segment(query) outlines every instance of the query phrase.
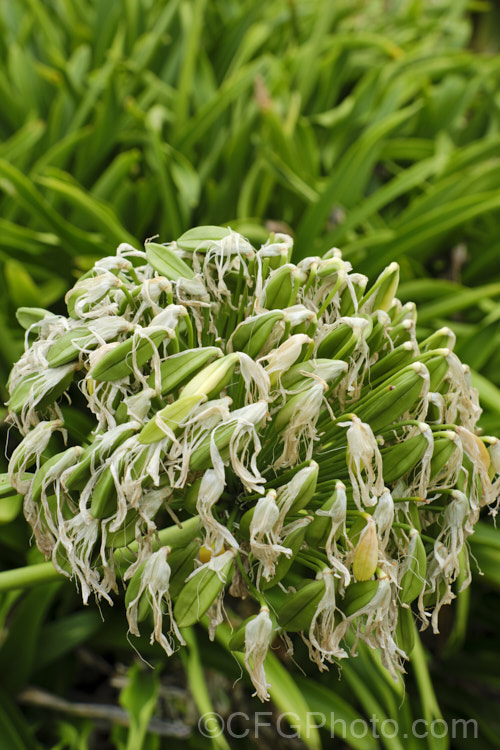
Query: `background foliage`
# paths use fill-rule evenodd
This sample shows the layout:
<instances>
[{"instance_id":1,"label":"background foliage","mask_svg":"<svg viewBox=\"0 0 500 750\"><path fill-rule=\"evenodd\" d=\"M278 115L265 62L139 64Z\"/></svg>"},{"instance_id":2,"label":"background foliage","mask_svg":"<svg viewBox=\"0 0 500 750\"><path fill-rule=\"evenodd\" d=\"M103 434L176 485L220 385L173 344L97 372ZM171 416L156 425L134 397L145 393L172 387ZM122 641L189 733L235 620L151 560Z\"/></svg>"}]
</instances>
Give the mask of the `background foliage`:
<instances>
[{"instance_id":1,"label":"background foliage","mask_svg":"<svg viewBox=\"0 0 500 750\"><path fill-rule=\"evenodd\" d=\"M419 305L419 333L447 324L457 333L457 354L471 366L484 409L483 428L500 436L500 193L500 61L494 42L495 12L484 3L405 0L269 0L264 4L241 0L12 0L0 6L0 324L0 395L4 401L9 367L22 349L22 334L13 314L20 304L57 308L67 286L100 255L112 253L122 240L138 244L155 235L166 242L195 224L227 224L258 242L271 228L295 233L295 259L339 246L356 269L372 277L388 262L396 259L402 266L401 299L414 299ZM246 683L230 690L238 669L222 643L209 645L202 630L192 636L188 658L165 661L155 648L139 643L140 653L159 667L152 673L137 666L121 621L106 606L103 623L95 606L83 611L71 584L57 583L0 595L0 669L5 678L0 705L0 723L8 748L159 747L207 747L195 731L184 739L199 709L255 711ZM329 710L348 717L377 715L396 718L410 726L414 717L476 717L480 722L479 748L500 747L498 719L492 711L500 691L495 588L499 586L500 535L485 521L472 548L485 575L448 610L439 639L425 639L433 659L420 646L413 655L404 704L402 686L389 684L373 654L363 652L338 675L302 677L292 664L273 659L280 689L273 697L277 710ZM0 566L5 569L39 561L18 508L0 503ZM402 741L347 738L348 748L403 747ZM446 740L428 739L404 743L405 747L446 748ZM116 719L109 745L109 724L98 719L100 708ZM320 747L318 735L303 739L311 747ZM93 699L93 707L78 713L79 704ZM146 733L152 714L156 734ZM180 737L159 740L165 731ZM204 686L203 674L211 679L209 692ZM213 747L228 747L220 737Z\"/></svg>"}]
</instances>

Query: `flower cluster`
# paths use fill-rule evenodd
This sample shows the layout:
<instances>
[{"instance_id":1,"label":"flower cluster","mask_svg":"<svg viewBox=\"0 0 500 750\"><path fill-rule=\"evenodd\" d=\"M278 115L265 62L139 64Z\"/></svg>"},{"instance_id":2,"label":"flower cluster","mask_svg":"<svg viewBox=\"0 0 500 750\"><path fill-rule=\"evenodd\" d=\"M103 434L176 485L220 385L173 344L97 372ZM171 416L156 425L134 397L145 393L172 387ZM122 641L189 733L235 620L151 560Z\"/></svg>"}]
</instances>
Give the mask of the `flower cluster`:
<instances>
[{"instance_id":1,"label":"flower cluster","mask_svg":"<svg viewBox=\"0 0 500 750\"><path fill-rule=\"evenodd\" d=\"M226 618L235 627L230 647L241 651L258 697L268 699L264 656L278 634L293 648L292 633L300 633L319 669L354 652L358 638L380 650L383 662L395 677L411 649L414 618L437 629L439 609L454 597L453 585L460 571L469 572L466 542L484 505L494 506L500 490L500 451L497 439L478 436L475 427L480 411L467 369L453 353L454 334L444 327L419 344L415 337L416 308L397 300L398 266L393 262L371 287L336 250L291 264L292 239L276 233L258 250L232 230L203 226L166 245L146 243L144 251L122 244L115 255L98 261L66 294L67 317L40 310L23 310L27 345L10 378L10 418L24 437L9 461L10 483L24 498L24 511L37 544L62 574L76 579L85 602L91 593L110 602L122 579L129 630L138 636L142 622L169 655L183 642L182 630L205 617L211 637ZM72 427L64 401L84 402L96 425L87 436ZM255 613L241 624L240 599L254 600Z\"/></svg>"}]
</instances>

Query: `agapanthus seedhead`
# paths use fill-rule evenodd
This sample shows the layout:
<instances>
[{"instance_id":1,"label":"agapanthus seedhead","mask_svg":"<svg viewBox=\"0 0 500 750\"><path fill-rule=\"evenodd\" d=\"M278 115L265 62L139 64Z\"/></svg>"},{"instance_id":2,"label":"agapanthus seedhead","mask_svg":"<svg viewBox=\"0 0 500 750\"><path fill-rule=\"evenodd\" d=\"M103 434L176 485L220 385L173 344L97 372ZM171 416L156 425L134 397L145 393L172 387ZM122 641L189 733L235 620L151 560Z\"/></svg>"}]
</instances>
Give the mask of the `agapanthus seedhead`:
<instances>
[{"instance_id":1,"label":"agapanthus seedhead","mask_svg":"<svg viewBox=\"0 0 500 750\"><path fill-rule=\"evenodd\" d=\"M240 622L239 603L256 607L233 646L245 652L244 661L259 699L270 697L263 664L274 633L280 633L291 650L293 633L301 633L319 670L349 655L348 644L360 639L381 652L382 661L396 678L407 655L401 623L411 624L412 602L424 627L429 621L437 631L439 609L453 598L457 578L470 581L467 541L484 505L496 512L500 494L500 441L475 429L480 410L469 372L453 352L454 334L443 328L417 343L417 306L396 299L399 267L392 262L372 285L345 260L337 248L293 264L293 240L277 233L258 249L231 228L200 227L165 245L149 241L142 250L123 243L115 256L100 260L66 293L67 316L23 308L19 315L27 330L26 349L9 378L9 418L24 438L12 453L7 484L24 495L24 510L38 547L63 575L74 578L86 603L91 594L111 602L122 578L130 633L137 635L141 621L152 619L151 637L170 655L183 641L181 629L207 618L210 638L224 619ZM59 402L85 399L94 427L86 436L73 429ZM224 598L229 585L234 596L230 608Z\"/></svg>"}]
</instances>

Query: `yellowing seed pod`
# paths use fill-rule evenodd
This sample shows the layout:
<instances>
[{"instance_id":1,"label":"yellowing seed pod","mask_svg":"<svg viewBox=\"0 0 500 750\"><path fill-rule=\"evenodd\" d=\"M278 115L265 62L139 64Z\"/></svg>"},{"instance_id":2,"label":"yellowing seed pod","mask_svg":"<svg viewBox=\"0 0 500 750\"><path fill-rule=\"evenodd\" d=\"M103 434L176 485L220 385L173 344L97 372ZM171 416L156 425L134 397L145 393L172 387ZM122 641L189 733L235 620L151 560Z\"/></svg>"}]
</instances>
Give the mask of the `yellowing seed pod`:
<instances>
[{"instance_id":1,"label":"yellowing seed pod","mask_svg":"<svg viewBox=\"0 0 500 750\"><path fill-rule=\"evenodd\" d=\"M222 357L204 368L187 383L183 388L181 394L182 398L197 396L201 397L205 396L209 399L219 395L222 390L228 385L232 378L235 366L238 361L238 353L233 353Z\"/></svg>"},{"instance_id":2,"label":"yellowing seed pod","mask_svg":"<svg viewBox=\"0 0 500 750\"><path fill-rule=\"evenodd\" d=\"M371 516L367 515L365 528L361 532L360 537L354 555L352 567L354 575L358 581L367 581L373 576L378 565L379 546L375 522Z\"/></svg>"},{"instance_id":3,"label":"yellowing seed pod","mask_svg":"<svg viewBox=\"0 0 500 750\"><path fill-rule=\"evenodd\" d=\"M161 410L144 426L139 434L138 440L141 444L148 445L159 441L168 436L168 430L175 432L179 428L179 424L186 418L195 406L204 400L203 395L193 395L189 396L182 396L171 404L168 405Z\"/></svg>"}]
</instances>

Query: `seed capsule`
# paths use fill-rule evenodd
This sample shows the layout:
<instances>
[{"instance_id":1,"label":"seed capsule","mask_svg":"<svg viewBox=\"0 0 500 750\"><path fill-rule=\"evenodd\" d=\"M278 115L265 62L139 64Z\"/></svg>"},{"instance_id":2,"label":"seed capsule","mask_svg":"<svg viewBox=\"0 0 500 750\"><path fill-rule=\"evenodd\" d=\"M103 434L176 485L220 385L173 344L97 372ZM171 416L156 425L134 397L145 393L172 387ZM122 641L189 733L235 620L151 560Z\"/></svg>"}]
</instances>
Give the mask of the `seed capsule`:
<instances>
[{"instance_id":1,"label":"seed capsule","mask_svg":"<svg viewBox=\"0 0 500 750\"><path fill-rule=\"evenodd\" d=\"M146 256L149 263L160 275L174 282L180 278L193 279L195 275L193 271L179 256L171 246L167 245L160 245L152 242L145 244Z\"/></svg>"},{"instance_id":2,"label":"seed capsule","mask_svg":"<svg viewBox=\"0 0 500 750\"><path fill-rule=\"evenodd\" d=\"M203 396L197 395L190 396L182 396L171 404L168 405L161 410L144 426L139 434L138 440L141 444L148 445L159 441L168 436L168 430L175 432L179 428L179 424L186 418L195 406L203 400Z\"/></svg>"},{"instance_id":3,"label":"seed capsule","mask_svg":"<svg viewBox=\"0 0 500 750\"><path fill-rule=\"evenodd\" d=\"M369 515L366 519L366 525L360 535L359 541L353 559L353 573L358 581L368 581L374 574L378 564L379 543L378 542L376 526L373 518Z\"/></svg>"},{"instance_id":4,"label":"seed capsule","mask_svg":"<svg viewBox=\"0 0 500 750\"><path fill-rule=\"evenodd\" d=\"M177 598L174 609L174 617L179 627L188 627L195 624L206 612L228 582L233 571L235 554L232 549L219 556L212 557L210 561L194 571L188 579Z\"/></svg>"},{"instance_id":5,"label":"seed capsule","mask_svg":"<svg viewBox=\"0 0 500 750\"><path fill-rule=\"evenodd\" d=\"M187 381L213 358L218 358L223 356L223 352L217 347L204 347L200 349L188 349L168 357L160 364L160 374L159 374L161 385L160 395L164 395L172 391ZM153 372L147 379L148 386L156 388L156 376Z\"/></svg>"},{"instance_id":6,"label":"seed capsule","mask_svg":"<svg viewBox=\"0 0 500 750\"><path fill-rule=\"evenodd\" d=\"M279 310L272 310L248 318L239 324L229 339L228 350L240 351L244 352L254 359L264 347L270 338L275 327L284 317L283 311Z\"/></svg>"},{"instance_id":7,"label":"seed capsule","mask_svg":"<svg viewBox=\"0 0 500 750\"><path fill-rule=\"evenodd\" d=\"M325 584L323 578L316 580L307 583L295 593L288 596L285 602L277 611L277 618L279 626L286 632L295 632L306 631L309 629L312 619L325 592Z\"/></svg>"},{"instance_id":8,"label":"seed capsule","mask_svg":"<svg viewBox=\"0 0 500 750\"><path fill-rule=\"evenodd\" d=\"M220 393L232 379L234 368L238 359L238 354L233 353L228 355L224 356L207 366L191 379L184 387L181 394L183 398L195 396L201 397L206 396L209 400L220 394Z\"/></svg>"},{"instance_id":9,"label":"seed capsule","mask_svg":"<svg viewBox=\"0 0 500 750\"><path fill-rule=\"evenodd\" d=\"M371 580L361 581L352 583L347 587L341 604L342 610L346 616L350 617L370 603L374 597L378 590L379 585L379 581Z\"/></svg>"},{"instance_id":10,"label":"seed capsule","mask_svg":"<svg viewBox=\"0 0 500 750\"><path fill-rule=\"evenodd\" d=\"M400 581L401 588L399 594L400 601L405 604L409 604L418 597L425 583L425 579L427 564L426 553L424 545L420 535L415 528L410 533L410 540L406 554L400 569L401 576Z\"/></svg>"}]
</instances>

